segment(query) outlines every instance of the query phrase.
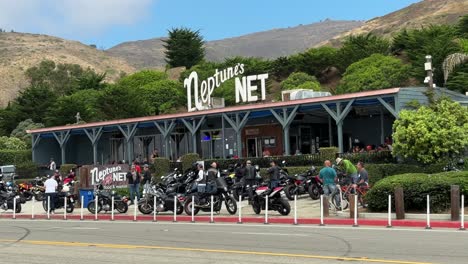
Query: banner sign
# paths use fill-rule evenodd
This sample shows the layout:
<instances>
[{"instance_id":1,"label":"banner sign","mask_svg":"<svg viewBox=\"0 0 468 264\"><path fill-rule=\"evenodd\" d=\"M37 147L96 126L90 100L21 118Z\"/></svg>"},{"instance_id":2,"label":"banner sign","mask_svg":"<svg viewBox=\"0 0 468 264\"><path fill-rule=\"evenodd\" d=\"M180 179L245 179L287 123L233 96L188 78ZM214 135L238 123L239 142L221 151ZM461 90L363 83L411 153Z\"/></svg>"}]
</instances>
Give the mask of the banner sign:
<instances>
[{"instance_id":1,"label":"banner sign","mask_svg":"<svg viewBox=\"0 0 468 264\"><path fill-rule=\"evenodd\" d=\"M120 164L116 165L104 165L92 166L94 165L87 166L89 169L90 184L94 187L97 183L101 182L104 188L108 189L114 186L117 188L122 188L127 187L127 182L126 175L129 170L129 165L125 164Z\"/></svg>"},{"instance_id":2,"label":"banner sign","mask_svg":"<svg viewBox=\"0 0 468 264\"><path fill-rule=\"evenodd\" d=\"M259 94L260 96L260 100L265 100L266 94L266 79L268 79L268 74L250 75L249 76L237 77L236 76L242 75L245 71L244 64L238 63L233 67L229 67L220 71L217 68L214 75L204 80L199 84L198 73L194 71L184 81L184 86L187 90L187 107L189 112L207 109L206 106L210 104L211 96L213 93L214 89L218 88L224 82L235 77L235 90L236 103L247 102L255 102L259 100ZM254 82L259 82L260 88Z\"/></svg>"}]
</instances>

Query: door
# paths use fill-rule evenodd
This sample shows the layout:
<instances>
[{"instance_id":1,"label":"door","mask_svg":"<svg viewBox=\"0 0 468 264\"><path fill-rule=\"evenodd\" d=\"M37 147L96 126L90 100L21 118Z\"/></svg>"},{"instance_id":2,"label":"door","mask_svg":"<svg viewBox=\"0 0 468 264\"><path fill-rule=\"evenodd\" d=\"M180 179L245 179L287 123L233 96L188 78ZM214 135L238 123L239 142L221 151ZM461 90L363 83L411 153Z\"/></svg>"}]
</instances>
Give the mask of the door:
<instances>
[{"instance_id":1,"label":"door","mask_svg":"<svg viewBox=\"0 0 468 264\"><path fill-rule=\"evenodd\" d=\"M258 153L257 138L248 138L247 141L247 156L250 157L258 157Z\"/></svg>"}]
</instances>

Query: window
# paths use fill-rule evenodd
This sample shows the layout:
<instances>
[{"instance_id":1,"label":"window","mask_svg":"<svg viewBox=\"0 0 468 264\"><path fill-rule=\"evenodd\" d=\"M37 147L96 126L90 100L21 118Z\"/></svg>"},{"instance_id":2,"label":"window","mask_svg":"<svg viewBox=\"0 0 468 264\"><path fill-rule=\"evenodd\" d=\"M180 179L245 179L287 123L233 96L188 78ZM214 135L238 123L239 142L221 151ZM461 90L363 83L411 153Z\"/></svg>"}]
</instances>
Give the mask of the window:
<instances>
[{"instance_id":1,"label":"window","mask_svg":"<svg viewBox=\"0 0 468 264\"><path fill-rule=\"evenodd\" d=\"M276 138L274 137L264 137L263 140L263 146L266 147L275 147L276 145Z\"/></svg>"}]
</instances>

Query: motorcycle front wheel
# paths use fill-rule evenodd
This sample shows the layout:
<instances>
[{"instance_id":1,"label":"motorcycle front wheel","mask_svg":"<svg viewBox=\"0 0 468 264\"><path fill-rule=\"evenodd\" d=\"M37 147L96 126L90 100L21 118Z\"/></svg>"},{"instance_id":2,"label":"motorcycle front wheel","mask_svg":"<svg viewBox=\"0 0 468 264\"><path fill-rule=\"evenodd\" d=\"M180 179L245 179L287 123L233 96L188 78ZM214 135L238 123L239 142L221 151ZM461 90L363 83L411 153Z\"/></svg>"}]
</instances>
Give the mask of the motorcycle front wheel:
<instances>
[{"instance_id":1,"label":"motorcycle front wheel","mask_svg":"<svg viewBox=\"0 0 468 264\"><path fill-rule=\"evenodd\" d=\"M90 202L89 201L87 208L90 213L95 214L96 204L95 200L94 200ZM98 203L97 206L97 212L99 213L102 209L102 207L100 203Z\"/></svg>"},{"instance_id":2,"label":"motorcycle front wheel","mask_svg":"<svg viewBox=\"0 0 468 264\"><path fill-rule=\"evenodd\" d=\"M296 195L295 190L295 185L287 185L284 190L285 193L287 198L292 201L293 199L294 201L294 195Z\"/></svg>"},{"instance_id":3,"label":"motorcycle front wheel","mask_svg":"<svg viewBox=\"0 0 468 264\"><path fill-rule=\"evenodd\" d=\"M184 210L187 215L192 215L192 203L194 203L194 200L193 202L192 197L189 197L186 201L184 205ZM200 208L196 207L196 203L195 201L195 205L193 214L196 215L198 214L199 210L199 209Z\"/></svg>"},{"instance_id":4,"label":"motorcycle front wheel","mask_svg":"<svg viewBox=\"0 0 468 264\"><path fill-rule=\"evenodd\" d=\"M233 197L229 196L227 196L225 202L226 208L228 212L232 215L236 214L237 210L237 205L236 201Z\"/></svg>"},{"instance_id":5,"label":"motorcycle front wheel","mask_svg":"<svg viewBox=\"0 0 468 264\"><path fill-rule=\"evenodd\" d=\"M281 198L280 201L280 205L278 209L278 212L282 215L287 215L289 214L291 210L289 202L286 200Z\"/></svg>"},{"instance_id":6,"label":"motorcycle front wheel","mask_svg":"<svg viewBox=\"0 0 468 264\"><path fill-rule=\"evenodd\" d=\"M257 215L261 213L261 206L258 200L259 199L254 199L252 202L252 208L255 213L256 215L257 213Z\"/></svg>"},{"instance_id":7,"label":"motorcycle front wheel","mask_svg":"<svg viewBox=\"0 0 468 264\"><path fill-rule=\"evenodd\" d=\"M146 202L144 202L138 205L138 209L141 213L145 214L149 214L153 212L153 206L152 206L148 203Z\"/></svg>"},{"instance_id":8,"label":"motorcycle front wheel","mask_svg":"<svg viewBox=\"0 0 468 264\"><path fill-rule=\"evenodd\" d=\"M122 213L126 213L128 210L128 204L122 201L120 202L115 203L115 208L118 212L124 214Z\"/></svg>"},{"instance_id":9,"label":"motorcycle front wheel","mask_svg":"<svg viewBox=\"0 0 468 264\"><path fill-rule=\"evenodd\" d=\"M315 184L311 184L308 189L308 192L311 198L311 199L316 200L320 198L320 192L319 187Z\"/></svg>"},{"instance_id":10,"label":"motorcycle front wheel","mask_svg":"<svg viewBox=\"0 0 468 264\"><path fill-rule=\"evenodd\" d=\"M72 203L68 203L67 205L66 212L68 213L72 213L74 210L74 204Z\"/></svg>"}]
</instances>

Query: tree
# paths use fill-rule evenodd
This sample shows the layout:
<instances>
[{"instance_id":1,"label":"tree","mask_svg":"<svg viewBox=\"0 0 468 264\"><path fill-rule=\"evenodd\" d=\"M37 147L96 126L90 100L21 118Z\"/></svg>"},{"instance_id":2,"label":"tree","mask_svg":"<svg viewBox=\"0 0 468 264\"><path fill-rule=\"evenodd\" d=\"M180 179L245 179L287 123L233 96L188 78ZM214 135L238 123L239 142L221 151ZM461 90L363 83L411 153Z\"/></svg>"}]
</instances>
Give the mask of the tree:
<instances>
[{"instance_id":1,"label":"tree","mask_svg":"<svg viewBox=\"0 0 468 264\"><path fill-rule=\"evenodd\" d=\"M186 101L186 98L182 84L180 82L171 80L160 80L145 85L138 89L142 99L148 102L151 107L150 111L152 115L156 115L175 112L176 108L184 105Z\"/></svg>"},{"instance_id":2,"label":"tree","mask_svg":"<svg viewBox=\"0 0 468 264\"><path fill-rule=\"evenodd\" d=\"M349 65L353 63L368 57L376 53L385 55L389 54L390 50L390 42L386 40L371 33L367 33L369 34L354 35L347 37L344 42L342 46L337 53L338 67L341 71L345 71Z\"/></svg>"},{"instance_id":3,"label":"tree","mask_svg":"<svg viewBox=\"0 0 468 264\"><path fill-rule=\"evenodd\" d=\"M420 107L417 111L411 110L404 110L400 112L399 117L395 122L393 126L394 131L393 136L394 141L393 146L393 155L414 159L425 164L437 162L458 157L462 155L468 146L468 110L457 103L444 98L435 103L432 107L424 106Z\"/></svg>"},{"instance_id":4,"label":"tree","mask_svg":"<svg viewBox=\"0 0 468 264\"><path fill-rule=\"evenodd\" d=\"M17 126L19 121L30 118L36 123L43 123L48 107L55 103L57 97L55 93L50 90L47 86L43 85L36 86L30 87L20 93L18 97L13 101L4 109L0 111L0 128L3 135L9 135Z\"/></svg>"},{"instance_id":5,"label":"tree","mask_svg":"<svg viewBox=\"0 0 468 264\"><path fill-rule=\"evenodd\" d=\"M317 91L320 91L321 87L315 76L312 76L302 72L295 72L290 75L287 79L282 82L281 81L281 86L282 90L301 89L309 89Z\"/></svg>"},{"instance_id":6,"label":"tree","mask_svg":"<svg viewBox=\"0 0 468 264\"><path fill-rule=\"evenodd\" d=\"M338 50L334 48L330 47L322 47L318 48L313 48L299 54L291 56L290 60L292 61L294 65L296 70L302 72L315 76L320 77L324 71L328 69L333 66L337 66L338 63L337 58Z\"/></svg>"},{"instance_id":7,"label":"tree","mask_svg":"<svg viewBox=\"0 0 468 264\"><path fill-rule=\"evenodd\" d=\"M203 37L201 35L199 30L195 31L191 30L187 28L176 28L168 31L168 39L163 40L165 49L166 61L170 67L176 67L185 66L187 69L190 68L203 60L205 54Z\"/></svg>"},{"instance_id":8,"label":"tree","mask_svg":"<svg viewBox=\"0 0 468 264\"><path fill-rule=\"evenodd\" d=\"M397 87L402 85L408 80L408 66L403 64L400 60L392 57L379 54L375 54L358 62L356 62L349 66L344 74L340 84L337 89L337 93L348 93L369 90L375 90L384 88Z\"/></svg>"},{"instance_id":9,"label":"tree","mask_svg":"<svg viewBox=\"0 0 468 264\"><path fill-rule=\"evenodd\" d=\"M114 84L115 85L108 85L103 91L98 98L99 103L97 106L99 112L102 113L101 119L111 120L115 119L119 119L136 117L149 115L151 112L151 107L145 99L138 93L138 89L128 87Z\"/></svg>"},{"instance_id":10,"label":"tree","mask_svg":"<svg viewBox=\"0 0 468 264\"><path fill-rule=\"evenodd\" d=\"M142 87L148 84L167 79L167 74L164 72L157 71L153 70L143 70L133 74L125 76L118 81L118 85L123 86L129 88L137 88Z\"/></svg>"},{"instance_id":11,"label":"tree","mask_svg":"<svg viewBox=\"0 0 468 264\"><path fill-rule=\"evenodd\" d=\"M80 118L85 122L99 121L103 115L99 111L98 106L99 102L98 100L103 92L90 89L88 90L82 90L68 96L63 96L57 99L55 103L49 108L44 119L47 126L56 126L77 123L76 114L80 112Z\"/></svg>"},{"instance_id":12,"label":"tree","mask_svg":"<svg viewBox=\"0 0 468 264\"><path fill-rule=\"evenodd\" d=\"M25 150L27 149L27 145L25 142L18 138L14 137L9 137L4 136L0 137L0 150Z\"/></svg>"},{"instance_id":13,"label":"tree","mask_svg":"<svg viewBox=\"0 0 468 264\"><path fill-rule=\"evenodd\" d=\"M273 61L271 65L271 71L274 76L277 80L280 80L286 78L297 69L294 63L290 58L286 57L279 57Z\"/></svg>"},{"instance_id":14,"label":"tree","mask_svg":"<svg viewBox=\"0 0 468 264\"><path fill-rule=\"evenodd\" d=\"M31 146L31 135L26 132L28 130L42 128L44 127L44 124L40 123L36 123L31 119L27 119L25 120L20 122L16 128L11 132L10 137L13 137L18 138L25 142L28 146L29 149Z\"/></svg>"},{"instance_id":15,"label":"tree","mask_svg":"<svg viewBox=\"0 0 468 264\"><path fill-rule=\"evenodd\" d=\"M468 62L468 54L460 53L455 53L447 56L443 62L442 66L444 75L444 85L449 77L449 76L457 66L466 62Z\"/></svg>"},{"instance_id":16,"label":"tree","mask_svg":"<svg viewBox=\"0 0 468 264\"><path fill-rule=\"evenodd\" d=\"M458 35L463 38L468 38L468 15L465 15L461 17L456 27Z\"/></svg>"},{"instance_id":17,"label":"tree","mask_svg":"<svg viewBox=\"0 0 468 264\"><path fill-rule=\"evenodd\" d=\"M442 63L447 56L461 51L460 45L455 41L454 41L457 36L457 31L454 26L444 25L432 25L428 27L419 29L401 31L394 39L392 45L392 51L397 54L404 55L411 64L411 75L417 80L422 83L427 74L424 68L424 63L426 62L425 55L432 55L432 64L434 69L433 76L434 82L440 86L442 86L444 82L444 77L442 67Z\"/></svg>"}]
</instances>

